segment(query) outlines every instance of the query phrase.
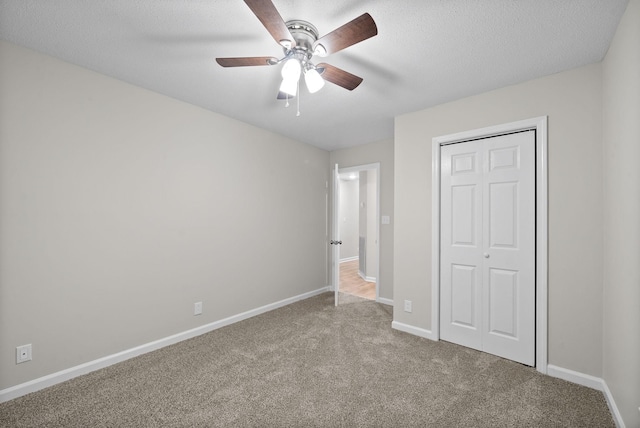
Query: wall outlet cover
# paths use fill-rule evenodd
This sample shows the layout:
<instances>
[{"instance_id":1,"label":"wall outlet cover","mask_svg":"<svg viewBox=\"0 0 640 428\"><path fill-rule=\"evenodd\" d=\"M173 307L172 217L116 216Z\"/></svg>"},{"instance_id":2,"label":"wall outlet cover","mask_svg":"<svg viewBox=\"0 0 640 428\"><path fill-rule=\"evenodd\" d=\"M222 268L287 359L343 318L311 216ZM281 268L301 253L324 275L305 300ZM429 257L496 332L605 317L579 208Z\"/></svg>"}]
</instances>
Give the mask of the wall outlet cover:
<instances>
[{"instance_id":1,"label":"wall outlet cover","mask_svg":"<svg viewBox=\"0 0 640 428\"><path fill-rule=\"evenodd\" d=\"M404 303L404 311L410 313L412 312L412 301L408 300L405 300Z\"/></svg>"},{"instance_id":2,"label":"wall outlet cover","mask_svg":"<svg viewBox=\"0 0 640 428\"><path fill-rule=\"evenodd\" d=\"M202 302L196 302L194 305L194 315L198 315L202 314Z\"/></svg>"},{"instance_id":3,"label":"wall outlet cover","mask_svg":"<svg viewBox=\"0 0 640 428\"><path fill-rule=\"evenodd\" d=\"M32 347L31 343L26 345L22 345L17 347L16 350L16 364L18 364L32 360Z\"/></svg>"}]
</instances>

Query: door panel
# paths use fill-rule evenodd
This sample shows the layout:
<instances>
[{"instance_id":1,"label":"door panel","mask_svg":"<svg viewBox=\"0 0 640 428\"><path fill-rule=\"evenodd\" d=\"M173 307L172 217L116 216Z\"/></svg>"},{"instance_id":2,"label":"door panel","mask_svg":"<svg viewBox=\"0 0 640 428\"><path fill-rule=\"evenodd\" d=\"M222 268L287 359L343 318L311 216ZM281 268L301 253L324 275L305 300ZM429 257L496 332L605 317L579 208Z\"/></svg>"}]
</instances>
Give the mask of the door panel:
<instances>
[{"instance_id":1,"label":"door panel","mask_svg":"<svg viewBox=\"0 0 640 428\"><path fill-rule=\"evenodd\" d=\"M481 350L482 333L481 329L482 315L481 309L482 257L481 237L482 231L482 153L478 149L480 145L455 145L442 147L441 205L447 207L441 216L442 229L441 234L441 281L450 285L446 288L441 288L441 335L443 339Z\"/></svg>"},{"instance_id":2,"label":"door panel","mask_svg":"<svg viewBox=\"0 0 640 428\"><path fill-rule=\"evenodd\" d=\"M508 147L497 149L489 150L489 171L493 171L501 169L512 169L518 167L519 151L519 146L514 146L512 147Z\"/></svg>"},{"instance_id":3,"label":"door panel","mask_svg":"<svg viewBox=\"0 0 640 428\"><path fill-rule=\"evenodd\" d=\"M488 289L489 293L489 334L494 334L501 335L513 338L517 338L517 320L518 316L517 312L518 290L518 272L498 269L490 269Z\"/></svg>"},{"instance_id":4,"label":"door panel","mask_svg":"<svg viewBox=\"0 0 640 428\"><path fill-rule=\"evenodd\" d=\"M468 266L453 264L451 278L452 287L451 294L451 323L460 326L476 329L478 328L477 319L475 316L476 297L476 289L477 285L476 276L477 268L474 266Z\"/></svg>"},{"instance_id":5,"label":"door panel","mask_svg":"<svg viewBox=\"0 0 640 428\"><path fill-rule=\"evenodd\" d=\"M535 132L530 131L449 145L441 147L441 159L440 304L440 334L442 339L531 365L535 363Z\"/></svg>"},{"instance_id":6,"label":"door panel","mask_svg":"<svg viewBox=\"0 0 640 428\"><path fill-rule=\"evenodd\" d=\"M485 295L483 321L487 328L483 330L483 349L487 352L532 366L535 364L535 132L530 131L490 138L483 141L490 160L484 179L483 190L489 194L482 213L488 220L484 225L484 253L490 255L485 260L483 282L488 285Z\"/></svg>"},{"instance_id":7,"label":"door panel","mask_svg":"<svg viewBox=\"0 0 640 428\"><path fill-rule=\"evenodd\" d=\"M452 175L456 175L468 173L473 173L477 172L476 165L478 164L477 159L477 153L472 152L470 153L453 154L451 158L452 158Z\"/></svg>"},{"instance_id":8,"label":"door panel","mask_svg":"<svg viewBox=\"0 0 640 428\"><path fill-rule=\"evenodd\" d=\"M489 247L493 249L498 248L517 248L518 228L518 182L504 182L502 183L493 183L489 185L488 209L489 219Z\"/></svg>"},{"instance_id":9,"label":"door panel","mask_svg":"<svg viewBox=\"0 0 640 428\"><path fill-rule=\"evenodd\" d=\"M476 217L477 213L475 209L476 189L476 185L466 185L462 186L453 186L451 189L451 212L452 232L451 234L452 240L451 244L457 246L463 245L466 246L477 246L475 231Z\"/></svg>"}]
</instances>

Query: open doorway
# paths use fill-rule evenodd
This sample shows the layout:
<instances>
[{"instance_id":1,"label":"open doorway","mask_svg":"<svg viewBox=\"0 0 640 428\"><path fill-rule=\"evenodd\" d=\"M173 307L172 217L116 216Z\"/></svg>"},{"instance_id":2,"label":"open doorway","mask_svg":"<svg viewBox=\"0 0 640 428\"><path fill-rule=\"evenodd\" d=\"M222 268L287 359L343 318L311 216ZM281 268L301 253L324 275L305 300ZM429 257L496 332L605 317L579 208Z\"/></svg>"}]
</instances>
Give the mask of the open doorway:
<instances>
[{"instance_id":1,"label":"open doorway","mask_svg":"<svg viewBox=\"0 0 640 428\"><path fill-rule=\"evenodd\" d=\"M339 292L377 301L378 296L379 258L378 244L379 240L379 168L378 164L339 169L339 193L337 213L338 217L337 225L341 243L339 261Z\"/></svg>"}]
</instances>

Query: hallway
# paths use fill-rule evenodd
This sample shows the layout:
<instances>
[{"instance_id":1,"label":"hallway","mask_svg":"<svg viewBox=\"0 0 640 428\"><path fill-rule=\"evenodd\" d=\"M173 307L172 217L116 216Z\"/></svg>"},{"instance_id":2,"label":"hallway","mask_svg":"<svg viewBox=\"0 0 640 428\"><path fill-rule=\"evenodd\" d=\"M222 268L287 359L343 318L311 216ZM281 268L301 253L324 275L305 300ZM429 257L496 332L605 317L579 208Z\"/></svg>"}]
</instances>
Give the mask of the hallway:
<instances>
[{"instance_id":1,"label":"hallway","mask_svg":"<svg viewBox=\"0 0 640 428\"><path fill-rule=\"evenodd\" d=\"M361 278L358 273L359 259L352 260L340 263L340 283L339 288L341 292L372 300L375 300L376 296L376 282L368 282Z\"/></svg>"}]
</instances>

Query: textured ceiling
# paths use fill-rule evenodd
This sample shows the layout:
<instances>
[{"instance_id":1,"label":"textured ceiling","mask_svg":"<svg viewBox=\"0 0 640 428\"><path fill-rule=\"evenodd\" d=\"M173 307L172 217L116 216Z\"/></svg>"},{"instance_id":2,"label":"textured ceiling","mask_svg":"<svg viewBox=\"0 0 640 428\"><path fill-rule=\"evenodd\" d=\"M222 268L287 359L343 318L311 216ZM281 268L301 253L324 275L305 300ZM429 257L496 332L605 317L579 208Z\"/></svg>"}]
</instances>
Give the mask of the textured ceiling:
<instances>
[{"instance_id":1,"label":"textured ceiling","mask_svg":"<svg viewBox=\"0 0 640 428\"><path fill-rule=\"evenodd\" d=\"M255 56L282 56L282 51L243 0L0 0L0 38L116 78L328 150L362 144L392 137L395 116L519 82L600 61L605 55L628 0L351 0L272 0L284 20L301 19L314 23L322 36L365 12L371 13L378 27L378 35L325 58L326 62L362 77L364 82L352 92L329 83L317 94L302 93L300 100L301 117L296 117L295 103L289 108L276 99L280 78L279 67L222 68L214 62L216 57Z\"/></svg>"}]
</instances>

